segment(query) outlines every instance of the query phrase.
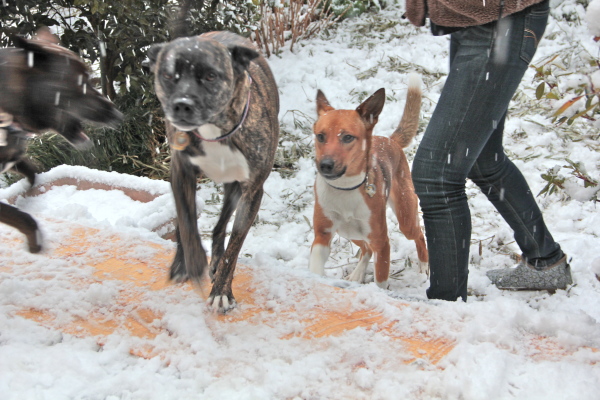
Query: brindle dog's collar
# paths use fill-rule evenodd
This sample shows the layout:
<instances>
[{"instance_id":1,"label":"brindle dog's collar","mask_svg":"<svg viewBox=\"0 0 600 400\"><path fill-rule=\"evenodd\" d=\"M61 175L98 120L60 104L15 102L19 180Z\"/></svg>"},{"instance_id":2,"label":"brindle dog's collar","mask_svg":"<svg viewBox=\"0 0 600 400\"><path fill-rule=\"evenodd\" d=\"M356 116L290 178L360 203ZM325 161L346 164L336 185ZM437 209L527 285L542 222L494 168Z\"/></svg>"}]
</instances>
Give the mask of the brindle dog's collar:
<instances>
[{"instance_id":1,"label":"brindle dog's collar","mask_svg":"<svg viewBox=\"0 0 600 400\"><path fill-rule=\"evenodd\" d=\"M243 111L241 120L238 123L231 131L225 134L213 139L207 139L203 137L199 134L198 130L194 130L192 131L200 140L208 142L219 142L224 140L231 136L239 130L245 121L249 110L251 95L251 91L252 79L250 75L251 74L247 74L249 85L247 100Z\"/></svg>"},{"instance_id":2,"label":"brindle dog's collar","mask_svg":"<svg viewBox=\"0 0 600 400\"><path fill-rule=\"evenodd\" d=\"M0 109L0 128L5 128L13 125L13 116L10 114Z\"/></svg>"},{"instance_id":3,"label":"brindle dog's collar","mask_svg":"<svg viewBox=\"0 0 600 400\"><path fill-rule=\"evenodd\" d=\"M19 124L14 121L13 115L3 111L4 110L0 109L0 147L8 146L8 135L13 135L19 139L17 140L27 139L28 133L23 130Z\"/></svg>"},{"instance_id":4,"label":"brindle dog's collar","mask_svg":"<svg viewBox=\"0 0 600 400\"><path fill-rule=\"evenodd\" d=\"M28 138L36 135L36 133L26 129L17 121L15 121L14 115L7 112L0 108L0 129L4 129L8 131L8 132L12 134L19 133L23 137Z\"/></svg>"}]
</instances>

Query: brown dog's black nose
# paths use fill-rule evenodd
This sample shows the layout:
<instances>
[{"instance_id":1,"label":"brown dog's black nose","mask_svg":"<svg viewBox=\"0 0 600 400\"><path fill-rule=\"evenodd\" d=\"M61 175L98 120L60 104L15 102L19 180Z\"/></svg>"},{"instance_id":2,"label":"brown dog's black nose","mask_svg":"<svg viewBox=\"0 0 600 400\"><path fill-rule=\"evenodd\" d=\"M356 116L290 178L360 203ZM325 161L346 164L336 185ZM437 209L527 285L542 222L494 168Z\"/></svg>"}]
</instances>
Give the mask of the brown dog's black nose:
<instances>
[{"instance_id":1,"label":"brown dog's black nose","mask_svg":"<svg viewBox=\"0 0 600 400\"><path fill-rule=\"evenodd\" d=\"M320 162L319 166L320 172L325 175L328 175L332 173L335 165L335 161L333 159L329 158L325 158Z\"/></svg>"},{"instance_id":2,"label":"brown dog's black nose","mask_svg":"<svg viewBox=\"0 0 600 400\"><path fill-rule=\"evenodd\" d=\"M194 111L194 107L195 103L192 99L185 97L177 99L173 102L173 116L178 120L188 120L193 115Z\"/></svg>"}]
</instances>

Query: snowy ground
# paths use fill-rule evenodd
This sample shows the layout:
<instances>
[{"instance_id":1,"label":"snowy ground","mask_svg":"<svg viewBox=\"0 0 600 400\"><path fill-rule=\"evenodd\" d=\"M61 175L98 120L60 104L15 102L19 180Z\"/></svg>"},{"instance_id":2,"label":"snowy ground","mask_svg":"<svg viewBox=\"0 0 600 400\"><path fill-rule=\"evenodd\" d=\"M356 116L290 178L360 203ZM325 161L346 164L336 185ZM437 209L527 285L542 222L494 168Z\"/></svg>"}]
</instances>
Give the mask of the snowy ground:
<instances>
[{"instance_id":1,"label":"snowy ground","mask_svg":"<svg viewBox=\"0 0 600 400\"><path fill-rule=\"evenodd\" d=\"M174 290L170 302L156 297L151 305L165 312L164 323L174 335L167 340L171 359L144 359L129 355L127 344L131 339L120 333L111 334L100 353L95 340L63 335L15 315L15 310L34 307L57 311L77 309L83 317L88 308L105 303L109 306L114 287L99 282L92 288L66 288L63 274L90 275L90 268L64 271L65 262L27 253L24 247L0 250L0 399L483 399L597 399L600 388L600 352L591 350L600 348L600 283L593 272L600 270L600 216L597 206L573 179L570 199L561 191L538 199L552 233L572 260L574 287L551 295L546 292L499 292L484 275L489 269L513 265L517 250L509 228L472 184L468 185L473 222L468 303L451 303L426 300L427 277L418 273L415 246L401 235L388 212L394 273L389 292L380 290L373 283L349 288L363 302L384 305L399 299L410 303L403 311L385 310L401 322L407 334L421 331L436 332L455 341L455 348L435 366L424 362L392 363L407 356L375 330L352 330L336 338L283 340L261 326L231 325L231 331L215 331L211 319L194 293ZM288 154L309 148L317 88L322 89L335 108L354 108L365 96L384 86L389 96L375 133L388 136L397 125L403 105L408 71L417 70L425 76L423 119L429 119L442 87L447 66L448 38L431 36L426 28L416 29L400 18L404 5L392 5L382 12L346 22L327 38L316 38L269 60L280 88L282 127L289 139L282 145ZM314 171L310 153L299 158L298 171L288 178L274 172L267 181L259 218L243 246L241 263L264 270L264 282L275 303L284 306L293 300L290 276L302 280L305 289L318 282L335 283L354 268L356 248L344 239L335 240L325 279L312 276L307 270L311 233ZM58 187L36 197L19 197L17 206L39 218L59 221L44 230L51 248L59 246L69 221L129 236L133 248L137 239L166 243L149 229L173 216L174 208L167 183L77 168L62 167L40 176L41 184L57 175L80 176L164 194L151 203L134 202L118 191L77 191L71 186ZM529 181L535 194L547 184L540 175L568 159L582 163L590 176L599 180L598 130L588 122L559 127L553 124L544 105L535 100L534 69L526 74L506 128L506 148ZM558 83L563 92L581 80L586 67L585 57L598 57L598 48L583 21L585 10L573 0L553 1L556 8L533 65L559 52L568 77ZM198 223L210 250L209 235L218 217L220 188L208 183L197 194L204 214ZM567 351L562 355L533 354L527 343L533 335ZM22 190L23 181L0 191L0 200L9 198ZM16 241L22 238L18 232L0 224L0 235ZM298 328L298 321L283 321L278 333ZM411 161L419 137L407 151ZM568 169L558 168L567 177Z\"/></svg>"}]
</instances>

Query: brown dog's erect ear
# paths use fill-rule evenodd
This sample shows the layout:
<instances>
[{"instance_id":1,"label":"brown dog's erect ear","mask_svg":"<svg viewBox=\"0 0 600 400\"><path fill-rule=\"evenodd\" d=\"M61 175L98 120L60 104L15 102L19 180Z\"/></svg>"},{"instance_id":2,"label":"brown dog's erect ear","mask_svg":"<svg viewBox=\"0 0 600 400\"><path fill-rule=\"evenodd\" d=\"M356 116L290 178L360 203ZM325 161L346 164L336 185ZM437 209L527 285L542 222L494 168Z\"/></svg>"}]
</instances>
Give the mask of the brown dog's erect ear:
<instances>
[{"instance_id":1,"label":"brown dog's erect ear","mask_svg":"<svg viewBox=\"0 0 600 400\"><path fill-rule=\"evenodd\" d=\"M368 98L364 102L358 106L356 110L364 121L368 124L366 125L372 127L378 122L378 117L381 112L385 102L385 89L381 88Z\"/></svg>"},{"instance_id":2,"label":"brown dog's erect ear","mask_svg":"<svg viewBox=\"0 0 600 400\"><path fill-rule=\"evenodd\" d=\"M142 67L150 72L153 72L158 56L158 55L163 47L164 47L165 43L160 43L162 44L155 44L150 47L147 52L147 54L148 60L146 60L142 61Z\"/></svg>"},{"instance_id":3,"label":"brown dog's erect ear","mask_svg":"<svg viewBox=\"0 0 600 400\"><path fill-rule=\"evenodd\" d=\"M318 90L316 99L317 105L317 112L318 116L320 116L326 112L334 110L334 109L330 104L324 94L321 90Z\"/></svg>"},{"instance_id":4,"label":"brown dog's erect ear","mask_svg":"<svg viewBox=\"0 0 600 400\"><path fill-rule=\"evenodd\" d=\"M232 56L232 62L234 70L238 73L244 72L248 67L251 61L258 57L259 53L252 49L244 46L234 46L229 48Z\"/></svg>"}]
</instances>

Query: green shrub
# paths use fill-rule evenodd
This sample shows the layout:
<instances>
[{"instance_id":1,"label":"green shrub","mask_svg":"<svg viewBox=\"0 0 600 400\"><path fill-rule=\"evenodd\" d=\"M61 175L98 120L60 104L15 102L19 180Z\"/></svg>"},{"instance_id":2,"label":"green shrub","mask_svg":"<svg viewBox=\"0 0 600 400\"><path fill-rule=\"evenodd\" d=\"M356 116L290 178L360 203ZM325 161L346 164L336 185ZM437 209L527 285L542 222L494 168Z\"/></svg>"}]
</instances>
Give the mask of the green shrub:
<instances>
[{"instance_id":1,"label":"green shrub","mask_svg":"<svg viewBox=\"0 0 600 400\"><path fill-rule=\"evenodd\" d=\"M0 45L9 45L11 34L31 35L43 24L58 32L62 45L78 53L92 67L95 81L104 94L111 98L126 118L117 129L86 127L85 131L95 144L90 150L82 151L75 149L59 135L50 133L34 138L29 145L29 155L42 172L59 165L83 165L93 168L161 179L167 178L170 152L165 138L163 114L154 92L153 77L142 69L146 51L151 44L167 41L179 34L194 35L213 30L228 30L247 35L256 19L256 8L251 2L234 0L219 0L201 1L183 0L176 2L165 0L90 0L22 0L17 2L9 2L0 8ZM7 176L7 182L14 180L15 176ZM180 12L187 7L187 12Z\"/></svg>"}]
</instances>

